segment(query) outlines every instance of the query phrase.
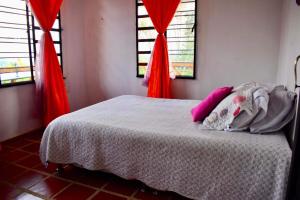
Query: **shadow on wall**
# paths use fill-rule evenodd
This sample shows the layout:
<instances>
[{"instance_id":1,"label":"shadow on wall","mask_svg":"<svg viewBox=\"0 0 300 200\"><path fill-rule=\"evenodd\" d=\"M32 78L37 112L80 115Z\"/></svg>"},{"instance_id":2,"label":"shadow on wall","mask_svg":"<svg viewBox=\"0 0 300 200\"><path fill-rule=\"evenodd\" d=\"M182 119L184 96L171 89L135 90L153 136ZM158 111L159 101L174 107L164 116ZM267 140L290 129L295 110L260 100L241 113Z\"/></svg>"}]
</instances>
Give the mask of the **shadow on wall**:
<instances>
[{"instance_id":1,"label":"shadow on wall","mask_svg":"<svg viewBox=\"0 0 300 200\"><path fill-rule=\"evenodd\" d=\"M84 37L85 41L85 61L87 73L87 87L90 103L95 103L102 100L125 94L130 94L145 95L146 89L141 84L142 80L137 78L136 77L136 66L135 15L135 1L127 0L122 1L118 0L90 0L88 4L85 5Z\"/></svg>"},{"instance_id":2,"label":"shadow on wall","mask_svg":"<svg viewBox=\"0 0 300 200\"><path fill-rule=\"evenodd\" d=\"M219 0L199 0L199 8L197 38L198 51L197 56L197 80L176 80L172 82L174 98L182 98L197 99L205 97L213 88L229 84L238 84L249 81L270 82L276 82L280 33L280 25L282 0L266 0L240 1L236 3L225 3ZM125 94L146 95L147 88L141 86L141 79L136 78L136 51L135 0L89 0L88 4L84 3L84 58L88 98L90 103L95 103L101 100Z\"/></svg>"},{"instance_id":3,"label":"shadow on wall","mask_svg":"<svg viewBox=\"0 0 300 200\"><path fill-rule=\"evenodd\" d=\"M1 120L0 127L1 132L0 135L0 141L6 140L14 137L21 134L26 133L39 128L42 126L42 122L35 113L36 109L37 109L34 98L35 96L35 89L34 84L28 84L30 85L16 86L18 87L1 88L0 93L2 103L0 107L0 122Z\"/></svg>"},{"instance_id":4,"label":"shadow on wall","mask_svg":"<svg viewBox=\"0 0 300 200\"><path fill-rule=\"evenodd\" d=\"M300 22L299 24L300 18L300 7L296 4L294 0L284 0L282 17L281 40L280 45L279 62L277 78L277 82L281 84L287 85L291 90L294 89L294 74L293 70L294 62L296 58L300 53Z\"/></svg>"}]
</instances>

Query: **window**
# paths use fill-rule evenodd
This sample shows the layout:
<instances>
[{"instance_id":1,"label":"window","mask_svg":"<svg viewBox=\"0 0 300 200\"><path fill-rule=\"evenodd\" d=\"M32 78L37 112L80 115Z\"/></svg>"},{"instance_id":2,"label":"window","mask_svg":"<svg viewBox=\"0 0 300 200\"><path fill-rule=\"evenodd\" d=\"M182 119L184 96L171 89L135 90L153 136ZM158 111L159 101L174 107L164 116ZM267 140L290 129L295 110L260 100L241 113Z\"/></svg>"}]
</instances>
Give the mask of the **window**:
<instances>
[{"instance_id":1,"label":"window","mask_svg":"<svg viewBox=\"0 0 300 200\"><path fill-rule=\"evenodd\" d=\"M176 12L174 17L165 33L168 43L170 66L176 74L177 78L195 79L195 63L196 41L196 17L197 4L195 0L182 0ZM136 17L137 29L137 77L143 77L150 58L151 52L153 48L155 40L157 33L153 26L152 22L141 0L136 0L137 13Z\"/></svg>"},{"instance_id":2,"label":"window","mask_svg":"<svg viewBox=\"0 0 300 200\"><path fill-rule=\"evenodd\" d=\"M33 16L26 4L26 1L22 0L1 0L0 3L0 87L4 87L34 82L35 60L39 46L37 44L42 32L39 27L38 23ZM60 15L58 15L51 33L59 60L62 66L62 57L61 32Z\"/></svg>"}]
</instances>

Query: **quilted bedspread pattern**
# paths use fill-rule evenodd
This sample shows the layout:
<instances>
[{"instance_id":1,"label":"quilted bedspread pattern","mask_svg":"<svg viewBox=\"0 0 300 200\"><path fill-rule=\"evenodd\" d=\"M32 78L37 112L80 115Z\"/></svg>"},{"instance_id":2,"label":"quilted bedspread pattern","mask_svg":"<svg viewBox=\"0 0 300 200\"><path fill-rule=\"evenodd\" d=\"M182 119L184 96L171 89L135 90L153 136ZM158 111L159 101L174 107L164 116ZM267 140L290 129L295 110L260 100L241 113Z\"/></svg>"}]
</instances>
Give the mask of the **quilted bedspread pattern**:
<instances>
[{"instance_id":1,"label":"quilted bedspread pattern","mask_svg":"<svg viewBox=\"0 0 300 200\"><path fill-rule=\"evenodd\" d=\"M257 135L240 132L229 132L205 130L201 124L193 123L191 119L190 110L199 102L192 100L166 100L127 95L111 99L63 116L53 121L44 132L40 149L40 156L42 161L66 164L75 164L90 170L101 170L113 173L127 179L137 179L156 189L173 191L190 198L202 200L254 200L284 200L289 170L291 157L291 151L285 137L282 133L276 133L269 135Z\"/></svg>"}]
</instances>

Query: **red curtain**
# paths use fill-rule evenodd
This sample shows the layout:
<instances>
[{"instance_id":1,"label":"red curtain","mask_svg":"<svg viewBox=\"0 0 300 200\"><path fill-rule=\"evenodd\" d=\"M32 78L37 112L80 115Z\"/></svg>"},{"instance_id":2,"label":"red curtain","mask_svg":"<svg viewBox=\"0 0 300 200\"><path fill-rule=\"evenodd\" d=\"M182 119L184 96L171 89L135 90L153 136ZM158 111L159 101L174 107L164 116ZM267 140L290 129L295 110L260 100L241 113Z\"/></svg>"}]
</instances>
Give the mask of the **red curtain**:
<instances>
[{"instance_id":1,"label":"red curtain","mask_svg":"<svg viewBox=\"0 0 300 200\"><path fill-rule=\"evenodd\" d=\"M158 33L158 35L155 42L154 47L152 54L151 72L150 75L148 87L148 97L165 98L171 98L171 91L169 69L169 63L168 52L167 41L164 34L175 13L178 6L181 0L143 0L146 9L154 25L154 26Z\"/></svg>"},{"instance_id":2,"label":"red curtain","mask_svg":"<svg viewBox=\"0 0 300 200\"><path fill-rule=\"evenodd\" d=\"M36 64L36 85L38 96L42 106L43 119L44 125L48 125L52 120L70 111L68 99L60 65L57 57L53 41L51 36L50 31L55 21L63 0L29 0L30 7L40 25L43 32L42 36L40 40L40 51L38 54Z\"/></svg>"}]
</instances>

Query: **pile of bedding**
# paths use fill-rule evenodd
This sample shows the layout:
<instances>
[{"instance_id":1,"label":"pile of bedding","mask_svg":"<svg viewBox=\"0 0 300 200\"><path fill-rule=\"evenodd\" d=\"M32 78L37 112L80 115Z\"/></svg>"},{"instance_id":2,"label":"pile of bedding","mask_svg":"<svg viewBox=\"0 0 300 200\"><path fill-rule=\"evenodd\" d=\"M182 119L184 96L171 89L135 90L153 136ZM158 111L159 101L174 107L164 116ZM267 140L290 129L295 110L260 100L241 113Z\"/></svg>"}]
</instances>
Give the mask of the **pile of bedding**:
<instances>
[{"instance_id":1,"label":"pile of bedding","mask_svg":"<svg viewBox=\"0 0 300 200\"><path fill-rule=\"evenodd\" d=\"M289 91L282 85L276 86L265 85L254 82L250 83L246 83L234 88L228 87L219 88L213 91L207 98L194 108L192 110L193 119L194 119L201 115L204 127L211 129L230 131L249 131L252 133L268 133L278 131L291 121L295 113L294 105L296 93ZM206 110L202 109L204 104L214 105L210 107L209 114L208 115L207 105L205 106ZM213 102L216 98L217 100Z\"/></svg>"}]
</instances>

